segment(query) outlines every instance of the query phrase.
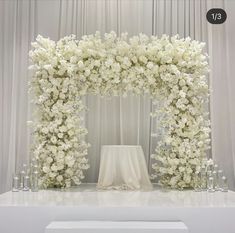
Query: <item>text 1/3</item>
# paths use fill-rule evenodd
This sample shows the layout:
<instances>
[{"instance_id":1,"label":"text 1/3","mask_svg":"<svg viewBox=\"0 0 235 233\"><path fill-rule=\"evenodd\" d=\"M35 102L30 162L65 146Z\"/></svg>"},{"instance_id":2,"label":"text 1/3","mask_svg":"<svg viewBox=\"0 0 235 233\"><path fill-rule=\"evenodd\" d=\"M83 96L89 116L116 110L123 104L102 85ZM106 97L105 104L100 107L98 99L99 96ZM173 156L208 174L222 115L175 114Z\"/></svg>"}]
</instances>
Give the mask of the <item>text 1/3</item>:
<instances>
[{"instance_id":1,"label":"text 1/3","mask_svg":"<svg viewBox=\"0 0 235 233\"><path fill-rule=\"evenodd\" d=\"M225 22L227 17L227 15L225 11L223 9L219 8L214 8L210 9L207 13L206 17L208 22L210 22L212 24L221 24Z\"/></svg>"},{"instance_id":2,"label":"text 1/3","mask_svg":"<svg viewBox=\"0 0 235 233\"><path fill-rule=\"evenodd\" d=\"M214 21L218 20L216 19L221 20L221 13L213 13L211 14Z\"/></svg>"}]
</instances>

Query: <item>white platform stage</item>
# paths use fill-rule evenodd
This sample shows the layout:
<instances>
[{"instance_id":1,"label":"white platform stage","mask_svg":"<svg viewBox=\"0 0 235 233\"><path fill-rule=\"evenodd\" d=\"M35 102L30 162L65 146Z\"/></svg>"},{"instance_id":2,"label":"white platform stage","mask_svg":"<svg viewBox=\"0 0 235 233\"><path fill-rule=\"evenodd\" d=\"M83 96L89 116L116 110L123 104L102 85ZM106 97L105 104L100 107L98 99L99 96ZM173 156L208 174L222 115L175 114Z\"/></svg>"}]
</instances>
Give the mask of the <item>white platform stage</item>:
<instances>
[{"instance_id":1,"label":"white platform stage","mask_svg":"<svg viewBox=\"0 0 235 233\"><path fill-rule=\"evenodd\" d=\"M227 193L218 192L214 193L187 191L172 191L162 190L156 187L151 191L146 192L136 191L97 191L94 185L83 185L78 188L65 191L55 190L44 190L36 193L28 192L24 192L14 193L10 192L0 195L0 233L23 233L76 232L83 233L82 230L78 231L65 228L71 223L76 229L84 225L84 221L88 226L106 228L105 232L135 232L128 230L141 225L147 228L137 232L152 232L147 229L155 226L162 227L166 225L179 227L182 230L154 231L155 232L170 232L174 233L178 232L201 233L219 233L223 232L230 233L235 233L235 192L230 191ZM118 230L113 231L112 227L107 231L107 224L114 221L116 223ZM119 230L128 223L130 227L127 230ZM187 231L183 227L187 226ZM85 232L94 232L92 231L84 231ZM97 230L96 232L103 232ZM150 223L148 228L148 222Z\"/></svg>"}]
</instances>

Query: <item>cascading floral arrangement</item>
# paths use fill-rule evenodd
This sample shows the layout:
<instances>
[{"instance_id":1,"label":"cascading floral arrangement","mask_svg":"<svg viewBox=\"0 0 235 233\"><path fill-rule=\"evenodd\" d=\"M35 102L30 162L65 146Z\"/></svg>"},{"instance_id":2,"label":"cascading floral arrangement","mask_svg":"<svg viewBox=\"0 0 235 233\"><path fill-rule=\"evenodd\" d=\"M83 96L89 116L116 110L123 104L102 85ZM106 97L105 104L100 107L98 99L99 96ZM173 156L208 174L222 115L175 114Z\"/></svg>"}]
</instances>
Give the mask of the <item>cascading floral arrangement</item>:
<instances>
[{"instance_id":1,"label":"cascading floral arrangement","mask_svg":"<svg viewBox=\"0 0 235 233\"><path fill-rule=\"evenodd\" d=\"M129 38L124 33L119 37L113 32L104 35L103 39L98 32L94 35L83 36L81 40L76 40L74 35L63 38L56 42L38 35L36 42L32 43L33 48L29 54L33 65L29 68L34 70L34 75L30 83L30 89L34 96L33 101L36 106L33 121L34 137L33 152L40 164L40 179L42 187L69 187L74 184L80 184L84 176L83 171L89 168L87 156L88 143L84 141L87 132L82 123L82 119L79 114L85 107L80 99L88 93L97 94L104 96L126 95L130 93L138 94L149 94L154 101L160 103L161 107L151 114L163 114L160 126L164 128L165 132L156 149L156 153L152 156L156 161L153 168L161 184L175 188L181 188L192 187L194 183L193 174L199 169L210 143L210 124L205 106L209 94L206 75L208 71L207 55L203 51L204 44L189 38L181 39L177 36L169 37L164 35L160 38L153 36L149 37L143 34Z\"/></svg>"}]
</instances>

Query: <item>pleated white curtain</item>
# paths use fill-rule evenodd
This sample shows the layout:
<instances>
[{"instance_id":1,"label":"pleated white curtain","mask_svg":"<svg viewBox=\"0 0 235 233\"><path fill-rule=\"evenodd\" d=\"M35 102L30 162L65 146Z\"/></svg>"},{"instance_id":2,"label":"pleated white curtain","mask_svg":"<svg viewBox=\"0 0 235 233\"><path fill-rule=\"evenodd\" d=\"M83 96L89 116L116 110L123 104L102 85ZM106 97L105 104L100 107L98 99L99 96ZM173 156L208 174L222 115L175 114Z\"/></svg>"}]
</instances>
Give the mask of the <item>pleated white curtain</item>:
<instances>
[{"instance_id":1,"label":"pleated white curtain","mask_svg":"<svg viewBox=\"0 0 235 233\"><path fill-rule=\"evenodd\" d=\"M128 32L130 36L143 32L148 35L178 34L182 37L190 36L194 39L205 41L207 45L207 50L211 57L210 62L212 72L210 76L210 83L213 89L210 105L213 130L212 135L213 156L225 171L229 179L230 187L234 188L234 157L234 135L235 129L233 120L235 115L233 103L235 97L232 91L235 86L232 76L234 69L232 65L235 50L233 42L235 34L233 31L235 19L235 5L233 1L225 0L135 0L9 0L0 0L0 112L0 192L10 189L12 173L24 162L29 160L30 133L27 129L26 121L31 118L31 108L27 93L27 83L30 77L27 70L28 64L28 52L30 48L30 43L39 34L57 40L66 35L75 34L79 39L82 35L93 33L98 30L104 33L113 30L119 34L123 32ZM142 97L138 96L103 98L89 95L84 100L90 110L84 114L85 123L89 133L87 139L92 146L89 150L89 156L91 167L87 172L85 182L96 182L98 174L100 150L100 146L106 144L140 144L143 148L149 169L151 173L151 163L150 156L156 145L157 139L150 136L155 132L155 126L157 122L152 120L149 115L153 106L148 96ZM223 25L211 25L207 22L205 17L207 10L213 7L225 8L228 14L227 22Z\"/></svg>"}]
</instances>

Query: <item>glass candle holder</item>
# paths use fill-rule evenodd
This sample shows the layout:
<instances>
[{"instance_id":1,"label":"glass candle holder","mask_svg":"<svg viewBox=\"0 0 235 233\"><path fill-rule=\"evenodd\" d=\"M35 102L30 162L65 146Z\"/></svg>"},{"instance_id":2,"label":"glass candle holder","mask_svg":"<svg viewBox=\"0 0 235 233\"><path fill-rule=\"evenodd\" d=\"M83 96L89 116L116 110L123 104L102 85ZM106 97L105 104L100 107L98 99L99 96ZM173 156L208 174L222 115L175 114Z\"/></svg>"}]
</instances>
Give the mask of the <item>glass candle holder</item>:
<instances>
[{"instance_id":1,"label":"glass candle holder","mask_svg":"<svg viewBox=\"0 0 235 233\"><path fill-rule=\"evenodd\" d=\"M20 180L18 176L16 175L13 176L12 185L12 192L19 192L20 186Z\"/></svg>"},{"instance_id":2,"label":"glass candle holder","mask_svg":"<svg viewBox=\"0 0 235 233\"><path fill-rule=\"evenodd\" d=\"M24 163L22 166L22 170L27 171L28 167L27 164Z\"/></svg>"},{"instance_id":3,"label":"glass candle holder","mask_svg":"<svg viewBox=\"0 0 235 233\"><path fill-rule=\"evenodd\" d=\"M218 172L219 168L219 167L216 163L214 166L214 171Z\"/></svg>"},{"instance_id":4,"label":"glass candle holder","mask_svg":"<svg viewBox=\"0 0 235 233\"><path fill-rule=\"evenodd\" d=\"M201 185L201 189L202 191L206 191L207 189L207 178L206 169L207 168L203 167L201 169L200 175L201 173L201 179L200 177L201 182L200 180Z\"/></svg>"},{"instance_id":5,"label":"glass candle holder","mask_svg":"<svg viewBox=\"0 0 235 233\"><path fill-rule=\"evenodd\" d=\"M214 180L212 176L210 176L208 180L208 186L207 184L208 188L208 192L214 192L215 191L214 188Z\"/></svg>"},{"instance_id":6,"label":"glass candle holder","mask_svg":"<svg viewBox=\"0 0 235 233\"><path fill-rule=\"evenodd\" d=\"M29 191L30 187L30 180L29 176L25 175L27 176L24 176L23 181L23 191Z\"/></svg>"},{"instance_id":7,"label":"glass candle holder","mask_svg":"<svg viewBox=\"0 0 235 233\"><path fill-rule=\"evenodd\" d=\"M196 171L194 175L194 191L198 192L201 191L201 173L198 171Z\"/></svg>"},{"instance_id":8,"label":"glass candle holder","mask_svg":"<svg viewBox=\"0 0 235 233\"><path fill-rule=\"evenodd\" d=\"M209 164L208 166L207 164L207 170L206 168L207 172L213 172L214 168L214 165L213 164Z\"/></svg>"},{"instance_id":9,"label":"glass candle holder","mask_svg":"<svg viewBox=\"0 0 235 233\"><path fill-rule=\"evenodd\" d=\"M207 191L209 189L210 183L209 179L212 177L212 172L213 171L209 170L207 172Z\"/></svg>"},{"instance_id":10,"label":"glass candle holder","mask_svg":"<svg viewBox=\"0 0 235 233\"><path fill-rule=\"evenodd\" d=\"M218 189L221 191L223 184L222 178L223 176L223 170L218 170Z\"/></svg>"},{"instance_id":11,"label":"glass candle holder","mask_svg":"<svg viewBox=\"0 0 235 233\"><path fill-rule=\"evenodd\" d=\"M37 162L31 162L30 175L30 181L31 187L32 185L35 181L33 180L35 177L34 173L36 172L36 173L38 177L38 169L39 171L38 166L36 163Z\"/></svg>"},{"instance_id":12,"label":"glass candle holder","mask_svg":"<svg viewBox=\"0 0 235 233\"><path fill-rule=\"evenodd\" d=\"M214 183L214 187L215 191L218 191L219 190L218 181L218 174L216 170L214 170L212 174Z\"/></svg>"},{"instance_id":13,"label":"glass candle holder","mask_svg":"<svg viewBox=\"0 0 235 233\"><path fill-rule=\"evenodd\" d=\"M20 189L23 189L24 185L24 178L26 174L26 173L23 169L20 173Z\"/></svg>"},{"instance_id":14,"label":"glass candle holder","mask_svg":"<svg viewBox=\"0 0 235 233\"><path fill-rule=\"evenodd\" d=\"M221 191L224 192L228 192L228 184L227 179L224 175L222 178L222 184Z\"/></svg>"},{"instance_id":15,"label":"glass candle holder","mask_svg":"<svg viewBox=\"0 0 235 233\"><path fill-rule=\"evenodd\" d=\"M31 183L31 191L33 192L37 192L39 190L38 183L38 171L34 171L32 174Z\"/></svg>"}]
</instances>

